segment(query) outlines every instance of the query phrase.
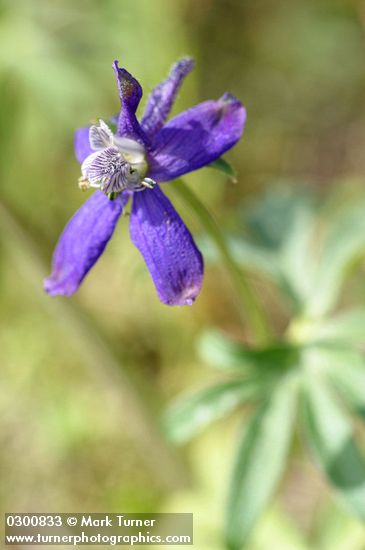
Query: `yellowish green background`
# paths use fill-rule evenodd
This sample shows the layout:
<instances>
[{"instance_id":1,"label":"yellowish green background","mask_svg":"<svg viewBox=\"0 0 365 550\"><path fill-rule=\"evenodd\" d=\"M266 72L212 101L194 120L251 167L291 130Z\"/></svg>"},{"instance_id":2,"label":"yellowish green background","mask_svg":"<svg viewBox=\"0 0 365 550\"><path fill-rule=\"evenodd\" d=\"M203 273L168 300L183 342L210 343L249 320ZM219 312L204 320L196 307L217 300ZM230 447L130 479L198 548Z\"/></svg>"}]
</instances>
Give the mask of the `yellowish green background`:
<instances>
[{"instance_id":1,"label":"yellowish green background","mask_svg":"<svg viewBox=\"0 0 365 550\"><path fill-rule=\"evenodd\" d=\"M187 446L177 449L167 443L159 427L159 419L167 404L182 391L207 385L220 376L206 366L195 350L199 334L207 327L218 326L233 336L241 336L239 315L230 283L223 268L208 265L202 294L192 308L169 308L159 303L144 263L129 241L127 216L122 219L105 254L73 298L51 298L42 292L42 279L49 274L52 251L63 225L86 198L78 189L79 166L73 155L73 130L99 117L107 118L118 110L118 97L111 64L115 58L141 81L145 98L179 56L190 55L196 59L196 71L186 80L173 112L230 91L246 105L248 116L244 139L226 156L239 172L236 186L219 173L207 168L184 178L210 209L222 228L236 232L240 209L277 181L306 186L322 197L361 192L365 181L365 3L361 0L69 0L1 0L0 7L0 411L0 498L2 511L148 512L167 511L194 512L196 550L223 550L222 527L227 482L237 435L238 415L218 423ZM249 550L364 550L365 529L342 509L297 444L276 501L255 531ZM288 314L269 285L254 280L277 333L284 329ZM165 185L165 189L197 238L205 236L198 220ZM364 282L359 275L347 290L354 300L365 300Z\"/></svg>"}]
</instances>

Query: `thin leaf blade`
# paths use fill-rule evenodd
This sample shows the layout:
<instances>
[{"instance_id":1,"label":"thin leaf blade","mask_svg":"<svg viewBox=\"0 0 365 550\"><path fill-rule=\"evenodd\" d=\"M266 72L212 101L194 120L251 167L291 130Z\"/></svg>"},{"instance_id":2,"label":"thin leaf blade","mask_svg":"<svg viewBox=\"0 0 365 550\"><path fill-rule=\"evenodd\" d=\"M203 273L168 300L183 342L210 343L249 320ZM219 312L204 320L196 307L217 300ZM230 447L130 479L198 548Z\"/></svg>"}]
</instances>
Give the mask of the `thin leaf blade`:
<instances>
[{"instance_id":1,"label":"thin leaf blade","mask_svg":"<svg viewBox=\"0 0 365 550\"><path fill-rule=\"evenodd\" d=\"M237 182L237 176L236 172L230 163L222 157L218 159L209 164L208 167L212 168L219 171L223 173L227 176L235 183Z\"/></svg>"},{"instance_id":2,"label":"thin leaf blade","mask_svg":"<svg viewBox=\"0 0 365 550\"><path fill-rule=\"evenodd\" d=\"M352 348L346 347L337 347L329 348L320 348L316 353L320 354L323 365L324 363L327 379L335 390L338 395L345 400L350 409L365 420L365 360L362 352Z\"/></svg>"},{"instance_id":3,"label":"thin leaf blade","mask_svg":"<svg viewBox=\"0 0 365 550\"><path fill-rule=\"evenodd\" d=\"M239 550L246 542L256 522L268 506L284 470L292 433L297 392L293 377L288 377L264 404L258 408L250 420L246 429L238 452L237 459L232 478L227 511L226 540L228 550Z\"/></svg>"},{"instance_id":4,"label":"thin leaf blade","mask_svg":"<svg viewBox=\"0 0 365 550\"><path fill-rule=\"evenodd\" d=\"M313 292L307 304L306 311L308 315L317 316L322 315L331 310L337 300L344 280L347 274L348 268L358 257L364 254L365 250L365 232L364 201L360 201L348 208L338 216L333 219L328 231L321 255L315 286L313 288Z\"/></svg>"},{"instance_id":5,"label":"thin leaf blade","mask_svg":"<svg viewBox=\"0 0 365 550\"><path fill-rule=\"evenodd\" d=\"M306 390L303 395L303 414L304 432L309 446L316 462L328 479L349 510L365 522L365 461L354 438L351 422L324 382L318 376L314 381L312 376L306 385Z\"/></svg>"},{"instance_id":6,"label":"thin leaf blade","mask_svg":"<svg viewBox=\"0 0 365 550\"><path fill-rule=\"evenodd\" d=\"M251 400L258 395L261 387L260 383L256 381L244 381L241 379L215 385L188 396L184 396L171 405L164 415L163 422L163 428L168 438L175 443L182 443L188 440L201 431L211 423L226 416L231 412L240 404Z\"/></svg>"},{"instance_id":7,"label":"thin leaf blade","mask_svg":"<svg viewBox=\"0 0 365 550\"><path fill-rule=\"evenodd\" d=\"M261 377L269 375L275 370L282 373L288 368L296 364L299 360L299 349L289 344L273 344L275 345L259 348L250 348L240 343L233 340L222 332L214 329L210 329L205 331L199 340L198 347L198 351L201 358L208 364L213 367L221 369L237 369L248 374L256 374Z\"/></svg>"}]
</instances>

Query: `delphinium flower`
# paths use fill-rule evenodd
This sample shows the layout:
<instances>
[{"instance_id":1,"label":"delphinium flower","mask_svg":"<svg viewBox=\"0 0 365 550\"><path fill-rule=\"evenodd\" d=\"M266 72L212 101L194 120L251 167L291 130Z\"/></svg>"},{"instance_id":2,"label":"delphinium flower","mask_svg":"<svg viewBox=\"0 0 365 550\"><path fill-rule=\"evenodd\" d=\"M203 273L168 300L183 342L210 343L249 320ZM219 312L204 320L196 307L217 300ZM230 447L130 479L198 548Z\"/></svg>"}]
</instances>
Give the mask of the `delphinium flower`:
<instances>
[{"instance_id":1,"label":"delphinium flower","mask_svg":"<svg viewBox=\"0 0 365 550\"><path fill-rule=\"evenodd\" d=\"M169 305L191 305L200 291L203 277L203 259L188 229L161 188L161 184L209 164L218 158L238 141L242 133L245 120L245 109L235 97L226 93L220 99L203 102L187 110L165 123L182 82L193 67L193 60L184 57L173 66L168 77L153 90L149 97L141 121L137 121L136 112L142 96L142 88L136 79L115 61L113 65L118 84L121 108L117 117L115 135L111 129L112 124L100 120L99 124L77 130L75 136L75 154L81 165L80 189L97 189L66 225L54 252L52 275L45 280L45 290L52 295L72 295L79 287L84 278L103 252L128 201L133 200L130 215L130 237L144 258L161 301Z\"/></svg>"}]
</instances>

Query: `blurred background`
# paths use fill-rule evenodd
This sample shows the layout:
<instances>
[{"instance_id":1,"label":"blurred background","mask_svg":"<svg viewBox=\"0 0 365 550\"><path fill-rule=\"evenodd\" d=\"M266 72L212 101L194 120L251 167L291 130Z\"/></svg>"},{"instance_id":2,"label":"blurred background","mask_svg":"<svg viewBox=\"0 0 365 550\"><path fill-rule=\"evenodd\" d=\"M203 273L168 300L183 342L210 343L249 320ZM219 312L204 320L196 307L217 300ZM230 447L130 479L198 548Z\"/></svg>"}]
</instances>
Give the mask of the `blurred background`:
<instances>
[{"instance_id":1,"label":"blurred background","mask_svg":"<svg viewBox=\"0 0 365 550\"><path fill-rule=\"evenodd\" d=\"M198 337L207 327L219 327L233 337L247 341L227 275L220 264L208 264L202 294L192 308L168 308L159 303L145 265L128 238L128 217L122 219L108 248L74 297L50 299L42 290L42 279L49 274L53 248L65 223L86 198L76 187L80 169L73 152L73 130L99 117L106 119L118 111L118 96L111 64L115 58L139 79L145 91L141 109L149 92L166 74L174 61L185 54L195 57L197 67L184 84L173 113L229 91L245 104L249 116L243 140L226 156L238 172L238 184L207 168L184 178L227 233L240 234L243 214L262 193L283 185L312 194L319 200L342 201L342 197L364 196L365 172L365 3L361 0L134 0L0 0L0 262L0 403L1 433L0 458L2 511L56 511L123 512L192 511L195 515L195 547L201 550L222 550L222 513L237 427L237 417L221 421L186 446L178 449L167 443L159 428L159 419L167 404L181 392L209 384L217 378L197 352ZM257 526L250 548L267 550L328 549L364 550L365 529L336 503L325 483L300 448L295 446L281 489L271 508ZM288 311L270 284L251 276L251 282L257 287L276 334L282 334L288 321ZM197 239L205 239L199 220L166 185L166 191ZM365 300L364 272L349 287L347 299L356 302Z\"/></svg>"}]
</instances>

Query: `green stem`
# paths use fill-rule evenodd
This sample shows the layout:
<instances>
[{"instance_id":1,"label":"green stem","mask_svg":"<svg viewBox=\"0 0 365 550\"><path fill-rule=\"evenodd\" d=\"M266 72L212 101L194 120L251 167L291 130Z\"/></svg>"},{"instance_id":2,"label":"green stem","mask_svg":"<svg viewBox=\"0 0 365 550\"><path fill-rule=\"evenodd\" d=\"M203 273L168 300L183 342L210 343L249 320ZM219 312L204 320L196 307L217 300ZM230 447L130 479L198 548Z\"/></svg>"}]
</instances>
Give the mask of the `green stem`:
<instances>
[{"instance_id":1,"label":"green stem","mask_svg":"<svg viewBox=\"0 0 365 550\"><path fill-rule=\"evenodd\" d=\"M265 343L271 338L271 332L268 326L262 307L255 294L247 282L244 274L241 268L236 262L217 223L209 211L189 187L184 184L180 179L170 183L174 189L187 204L194 210L208 234L215 244L220 253L240 301L239 312L244 321L248 322L252 332L258 342Z\"/></svg>"}]
</instances>

